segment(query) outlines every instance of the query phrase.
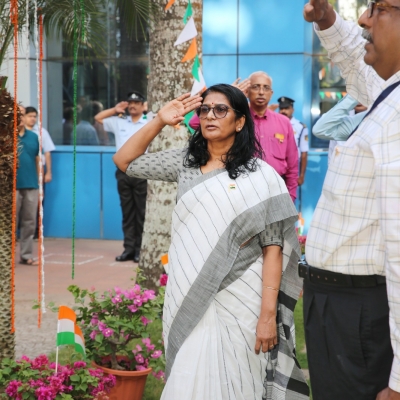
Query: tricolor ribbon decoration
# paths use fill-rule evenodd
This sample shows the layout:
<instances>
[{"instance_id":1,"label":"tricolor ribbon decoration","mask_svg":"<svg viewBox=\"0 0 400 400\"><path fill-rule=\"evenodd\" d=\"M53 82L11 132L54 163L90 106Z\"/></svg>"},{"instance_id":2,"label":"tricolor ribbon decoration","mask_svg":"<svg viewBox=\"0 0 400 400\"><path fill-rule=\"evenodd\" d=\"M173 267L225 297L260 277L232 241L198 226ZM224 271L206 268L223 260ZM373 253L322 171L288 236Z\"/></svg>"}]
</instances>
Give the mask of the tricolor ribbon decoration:
<instances>
[{"instance_id":1,"label":"tricolor ribbon decoration","mask_svg":"<svg viewBox=\"0 0 400 400\"><path fill-rule=\"evenodd\" d=\"M197 42L196 38L198 33L195 24L193 16L193 10L191 0L188 0L188 4L183 19L185 26L179 35L173 46L177 46L190 41L190 44L185 54L181 60L181 62L187 62L193 60L192 73L194 81L191 91L191 95L194 95L202 91L207 87L202 72L200 62L198 55ZM165 8L166 11L174 4L175 0L169 0Z\"/></svg>"}]
</instances>

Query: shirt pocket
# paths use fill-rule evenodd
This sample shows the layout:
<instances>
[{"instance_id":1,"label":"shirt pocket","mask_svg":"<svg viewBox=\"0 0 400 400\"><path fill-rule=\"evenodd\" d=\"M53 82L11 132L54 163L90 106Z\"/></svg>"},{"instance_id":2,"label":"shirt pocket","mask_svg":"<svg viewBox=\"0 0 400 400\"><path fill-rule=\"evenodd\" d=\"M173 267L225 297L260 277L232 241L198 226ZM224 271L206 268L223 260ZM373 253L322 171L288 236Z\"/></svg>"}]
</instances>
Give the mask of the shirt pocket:
<instances>
[{"instance_id":1,"label":"shirt pocket","mask_svg":"<svg viewBox=\"0 0 400 400\"><path fill-rule=\"evenodd\" d=\"M280 134L275 134L275 135L269 138L269 142L272 156L277 159L281 160L285 160L286 158L287 138L281 139L280 139L274 136Z\"/></svg>"}]
</instances>

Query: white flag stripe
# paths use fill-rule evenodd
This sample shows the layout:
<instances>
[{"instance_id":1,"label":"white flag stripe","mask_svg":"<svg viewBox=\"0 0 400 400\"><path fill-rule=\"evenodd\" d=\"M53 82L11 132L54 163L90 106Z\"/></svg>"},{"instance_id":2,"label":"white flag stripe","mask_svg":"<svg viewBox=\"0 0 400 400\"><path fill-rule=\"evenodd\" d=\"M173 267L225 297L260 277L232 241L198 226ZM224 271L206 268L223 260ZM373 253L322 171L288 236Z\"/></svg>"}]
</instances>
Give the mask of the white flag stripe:
<instances>
[{"instance_id":1,"label":"white flag stripe","mask_svg":"<svg viewBox=\"0 0 400 400\"><path fill-rule=\"evenodd\" d=\"M180 34L178 38L174 44L174 46L177 46L196 37L197 35L197 29L196 29L193 17L191 17Z\"/></svg>"},{"instance_id":2,"label":"white flag stripe","mask_svg":"<svg viewBox=\"0 0 400 400\"><path fill-rule=\"evenodd\" d=\"M81 337L82 336L80 336L77 334L75 334L75 343L79 345L85 350L85 345Z\"/></svg>"},{"instance_id":3,"label":"white flag stripe","mask_svg":"<svg viewBox=\"0 0 400 400\"><path fill-rule=\"evenodd\" d=\"M198 93L204 89L206 85L206 84L201 70L200 67L198 71L199 73L200 82L195 79L194 78L194 83L192 88L191 93L192 96Z\"/></svg>"},{"instance_id":4,"label":"white flag stripe","mask_svg":"<svg viewBox=\"0 0 400 400\"><path fill-rule=\"evenodd\" d=\"M68 319L62 319L58 321L58 333L65 332L70 332L74 333L75 331L75 326L73 321Z\"/></svg>"}]
</instances>

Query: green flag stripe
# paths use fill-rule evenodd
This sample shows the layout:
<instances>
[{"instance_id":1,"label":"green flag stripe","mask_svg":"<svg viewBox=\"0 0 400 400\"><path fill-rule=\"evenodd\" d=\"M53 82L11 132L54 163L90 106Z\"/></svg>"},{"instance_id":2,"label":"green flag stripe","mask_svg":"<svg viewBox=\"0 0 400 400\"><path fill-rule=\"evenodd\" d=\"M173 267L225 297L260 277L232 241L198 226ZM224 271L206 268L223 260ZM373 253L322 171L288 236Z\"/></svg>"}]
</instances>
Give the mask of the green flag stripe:
<instances>
[{"instance_id":1,"label":"green flag stripe","mask_svg":"<svg viewBox=\"0 0 400 400\"><path fill-rule=\"evenodd\" d=\"M200 62L198 56L199 55L196 55L192 69L192 74L195 79L199 82L200 82L199 70L200 66Z\"/></svg>"},{"instance_id":2,"label":"green flag stripe","mask_svg":"<svg viewBox=\"0 0 400 400\"><path fill-rule=\"evenodd\" d=\"M75 334L72 332L59 332L57 335L57 346L71 344L75 344Z\"/></svg>"},{"instance_id":3,"label":"green flag stripe","mask_svg":"<svg viewBox=\"0 0 400 400\"><path fill-rule=\"evenodd\" d=\"M192 5L191 6L191 1L189 0L188 5L186 9L185 16L184 14L183 22L186 24L188 20L193 14Z\"/></svg>"}]
</instances>

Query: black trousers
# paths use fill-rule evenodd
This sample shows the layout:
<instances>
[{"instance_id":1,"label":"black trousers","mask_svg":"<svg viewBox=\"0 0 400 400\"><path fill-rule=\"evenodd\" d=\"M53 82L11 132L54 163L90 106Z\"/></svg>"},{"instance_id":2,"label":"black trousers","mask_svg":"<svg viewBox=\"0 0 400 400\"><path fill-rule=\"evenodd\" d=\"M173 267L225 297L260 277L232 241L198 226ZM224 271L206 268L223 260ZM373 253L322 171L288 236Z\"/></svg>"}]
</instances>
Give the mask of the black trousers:
<instances>
[{"instance_id":1,"label":"black trousers","mask_svg":"<svg viewBox=\"0 0 400 400\"><path fill-rule=\"evenodd\" d=\"M122 223L124 238L123 244L126 251L132 253L136 251L140 251L142 240L143 229L145 216L147 189L147 180L127 176L127 175L119 170L117 170L116 173L117 184L123 218Z\"/></svg>"},{"instance_id":2,"label":"black trousers","mask_svg":"<svg viewBox=\"0 0 400 400\"><path fill-rule=\"evenodd\" d=\"M390 340L388 299L385 284L370 288L344 288L312 283L304 280L304 318L306 342L312 390L314 400L375 400L378 393L388 386L389 379L393 358L393 353Z\"/></svg>"}]
</instances>

